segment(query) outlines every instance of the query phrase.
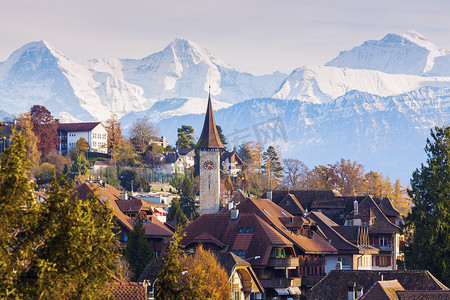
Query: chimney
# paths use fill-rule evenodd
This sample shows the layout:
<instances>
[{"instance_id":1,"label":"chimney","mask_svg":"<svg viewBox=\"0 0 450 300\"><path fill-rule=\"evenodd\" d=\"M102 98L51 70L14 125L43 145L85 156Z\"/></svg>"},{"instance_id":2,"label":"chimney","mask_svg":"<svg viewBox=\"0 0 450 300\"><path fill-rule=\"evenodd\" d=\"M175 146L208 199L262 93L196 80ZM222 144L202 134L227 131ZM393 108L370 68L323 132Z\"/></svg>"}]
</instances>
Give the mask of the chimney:
<instances>
[{"instance_id":1,"label":"chimney","mask_svg":"<svg viewBox=\"0 0 450 300\"><path fill-rule=\"evenodd\" d=\"M266 194L268 200L272 201L272 191L270 190L271 191L267 191Z\"/></svg>"},{"instance_id":2,"label":"chimney","mask_svg":"<svg viewBox=\"0 0 450 300\"><path fill-rule=\"evenodd\" d=\"M233 201L229 201L228 204L228 210L229 210L233 209L234 205Z\"/></svg>"},{"instance_id":3,"label":"chimney","mask_svg":"<svg viewBox=\"0 0 450 300\"><path fill-rule=\"evenodd\" d=\"M237 221L239 217L239 210L234 207L235 208L231 209L231 215L230 220L235 221Z\"/></svg>"},{"instance_id":4,"label":"chimney","mask_svg":"<svg viewBox=\"0 0 450 300\"><path fill-rule=\"evenodd\" d=\"M354 215L358 215L358 201L355 199L353 203L354 209Z\"/></svg>"},{"instance_id":5,"label":"chimney","mask_svg":"<svg viewBox=\"0 0 450 300\"><path fill-rule=\"evenodd\" d=\"M120 199L123 200L128 200L128 196L127 192L122 192L121 195Z\"/></svg>"},{"instance_id":6,"label":"chimney","mask_svg":"<svg viewBox=\"0 0 450 300\"><path fill-rule=\"evenodd\" d=\"M354 284L349 284L348 287L348 300L355 300L355 293L356 283L352 283Z\"/></svg>"}]
</instances>

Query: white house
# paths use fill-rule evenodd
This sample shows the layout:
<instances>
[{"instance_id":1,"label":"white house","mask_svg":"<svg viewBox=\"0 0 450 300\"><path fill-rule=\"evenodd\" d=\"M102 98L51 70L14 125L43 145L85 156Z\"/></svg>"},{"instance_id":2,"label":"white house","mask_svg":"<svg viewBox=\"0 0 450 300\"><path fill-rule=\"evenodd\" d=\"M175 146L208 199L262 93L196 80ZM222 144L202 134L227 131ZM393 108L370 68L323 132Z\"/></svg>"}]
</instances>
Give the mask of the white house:
<instances>
[{"instance_id":1,"label":"white house","mask_svg":"<svg viewBox=\"0 0 450 300\"><path fill-rule=\"evenodd\" d=\"M84 138L88 143L90 147L91 152L107 153L107 139L108 135L105 126L100 122L86 122L82 123L62 123L58 125L58 136L60 139L60 143L58 146L58 152L64 154L68 153L73 149L77 142L80 138Z\"/></svg>"}]
</instances>

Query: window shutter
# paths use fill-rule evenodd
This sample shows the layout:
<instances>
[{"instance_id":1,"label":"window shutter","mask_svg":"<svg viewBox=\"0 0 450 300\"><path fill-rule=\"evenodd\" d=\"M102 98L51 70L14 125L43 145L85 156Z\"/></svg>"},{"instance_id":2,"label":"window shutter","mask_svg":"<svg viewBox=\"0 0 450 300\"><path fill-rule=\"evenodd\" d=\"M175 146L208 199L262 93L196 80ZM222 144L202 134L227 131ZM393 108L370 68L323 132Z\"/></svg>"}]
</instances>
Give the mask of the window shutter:
<instances>
[{"instance_id":1,"label":"window shutter","mask_svg":"<svg viewBox=\"0 0 450 300\"><path fill-rule=\"evenodd\" d=\"M387 266L391 266L391 256L387 256L386 259L387 257Z\"/></svg>"},{"instance_id":2,"label":"window shutter","mask_svg":"<svg viewBox=\"0 0 450 300\"><path fill-rule=\"evenodd\" d=\"M376 266L379 266L380 261L379 263L380 259L380 258L377 254L376 259Z\"/></svg>"}]
</instances>

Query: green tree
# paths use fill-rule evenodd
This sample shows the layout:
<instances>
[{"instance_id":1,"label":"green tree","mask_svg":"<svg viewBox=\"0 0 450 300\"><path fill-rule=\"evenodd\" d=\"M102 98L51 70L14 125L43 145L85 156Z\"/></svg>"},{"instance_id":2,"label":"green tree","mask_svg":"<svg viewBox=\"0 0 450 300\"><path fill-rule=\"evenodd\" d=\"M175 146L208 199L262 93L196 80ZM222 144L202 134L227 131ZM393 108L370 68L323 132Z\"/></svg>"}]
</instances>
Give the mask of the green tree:
<instances>
[{"instance_id":1,"label":"green tree","mask_svg":"<svg viewBox=\"0 0 450 300\"><path fill-rule=\"evenodd\" d=\"M186 216L181 208L178 198L174 198L171 202L171 206L168 213L167 217L168 221L172 221L176 223L178 227L185 227L188 221Z\"/></svg>"},{"instance_id":2,"label":"green tree","mask_svg":"<svg viewBox=\"0 0 450 300\"><path fill-rule=\"evenodd\" d=\"M137 281L137 280L147 265L149 261L153 258L153 249L151 244L147 240L143 226L143 221L141 218L137 218L134 222L133 230L130 232L125 251L125 256L130 265L134 275L132 279L133 281Z\"/></svg>"},{"instance_id":3,"label":"green tree","mask_svg":"<svg viewBox=\"0 0 450 300\"><path fill-rule=\"evenodd\" d=\"M262 158L264 163L262 166L262 169L266 175L269 189L272 189L276 184L282 180L283 176L283 168L281 164L280 159L277 152L273 146L269 146L262 154Z\"/></svg>"},{"instance_id":4,"label":"green tree","mask_svg":"<svg viewBox=\"0 0 450 300\"><path fill-rule=\"evenodd\" d=\"M32 227L37 215L38 206L36 204L34 194L34 185L29 179L31 164L27 156L27 142L23 133L18 131L14 128L12 132L11 140L11 144L5 151L1 157L0 166L0 283L0 298L4 299L9 298L22 298L20 292L17 288L17 284L19 281L19 272L25 263L29 261L36 241L35 236L29 228Z\"/></svg>"},{"instance_id":5,"label":"green tree","mask_svg":"<svg viewBox=\"0 0 450 300\"><path fill-rule=\"evenodd\" d=\"M436 127L431 132L431 139L427 139L425 150L427 157L426 163L412 173L410 196L414 204L412 210L404 220L403 232L412 231L412 239L404 251L405 255L405 263L408 269L427 269L446 285L450 285L450 127Z\"/></svg>"},{"instance_id":6,"label":"green tree","mask_svg":"<svg viewBox=\"0 0 450 300\"><path fill-rule=\"evenodd\" d=\"M90 167L89 161L87 160L85 155L83 153L79 153L76 157L72 165L71 165L68 177L73 180L77 179L80 176L86 175Z\"/></svg>"},{"instance_id":7,"label":"green tree","mask_svg":"<svg viewBox=\"0 0 450 300\"><path fill-rule=\"evenodd\" d=\"M177 129L178 134L178 138L176 142L176 146L178 149L191 148L194 146L193 139L194 129L192 126L182 125L182 127Z\"/></svg>"},{"instance_id":8,"label":"green tree","mask_svg":"<svg viewBox=\"0 0 450 300\"><path fill-rule=\"evenodd\" d=\"M112 280L115 272L115 261L119 255L119 246L114 232L113 213L111 209L105 208L91 193L85 201L70 193L72 186L65 177L53 180L48 199L43 202L41 210L35 226L32 231L39 234L41 244L36 249L27 266L21 269L19 273L18 289L22 291L23 299L48 299L52 298L73 299L99 299L104 291L106 283Z\"/></svg>"},{"instance_id":9,"label":"green tree","mask_svg":"<svg viewBox=\"0 0 450 300\"><path fill-rule=\"evenodd\" d=\"M186 256L180 245L182 236L180 226L173 236L170 244L162 260L162 266L157 276L158 277L158 281L155 287L156 291L156 298L161 299L181 299L180 295L188 289L188 287L180 285L180 279L183 269L181 265L180 259Z\"/></svg>"},{"instance_id":10,"label":"green tree","mask_svg":"<svg viewBox=\"0 0 450 300\"><path fill-rule=\"evenodd\" d=\"M196 197L195 192L195 188L193 183L189 177L185 176L182 187L180 193L180 205L185 215L189 217L190 221L195 219L199 216L198 209L198 205L196 201L195 200Z\"/></svg>"},{"instance_id":11,"label":"green tree","mask_svg":"<svg viewBox=\"0 0 450 300\"><path fill-rule=\"evenodd\" d=\"M129 191L133 190L133 191L137 190L140 186L141 179L136 169L125 169L127 170L123 170L120 174L120 183L122 187Z\"/></svg>"},{"instance_id":12,"label":"green tree","mask_svg":"<svg viewBox=\"0 0 450 300\"><path fill-rule=\"evenodd\" d=\"M216 127L220 140L225 147L226 147L227 143L227 141L225 135L224 136L223 131L220 125L216 125Z\"/></svg>"}]
</instances>

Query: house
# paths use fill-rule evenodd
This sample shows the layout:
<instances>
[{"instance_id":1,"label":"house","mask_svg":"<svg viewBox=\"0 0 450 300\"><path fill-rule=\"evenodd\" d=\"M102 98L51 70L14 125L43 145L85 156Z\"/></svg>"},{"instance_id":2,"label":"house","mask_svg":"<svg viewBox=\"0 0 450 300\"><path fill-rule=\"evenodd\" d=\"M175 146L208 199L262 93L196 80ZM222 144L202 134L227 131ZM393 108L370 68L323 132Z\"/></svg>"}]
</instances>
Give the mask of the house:
<instances>
[{"instance_id":1,"label":"house","mask_svg":"<svg viewBox=\"0 0 450 300\"><path fill-rule=\"evenodd\" d=\"M352 270L371 270L372 268L373 256L379 254L379 250L377 248L370 246L369 237L367 227L359 227L358 234L356 241L352 242L348 240L336 231L335 228L339 227L337 224L323 214L318 212L311 212L306 216L316 222L322 233L324 238L328 240L332 246L336 248L339 252L335 255L330 255L326 256L325 274L330 272L330 271L335 269Z\"/></svg>"},{"instance_id":2,"label":"house","mask_svg":"<svg viewBox=\"0 0 450 300\"><path fill-rule=\"evenodd\" d=\"M167 147L167 141L165 136L160 136L162 137L151 137L149 143L150 145L154 144L162 147L165 148Z\"/></svg>"},{"instance_id":3,"label":"house","mask_svg":"<svg viewBox=\"0 0 450 300\"><path fill-rule=\"evenodd\" d=\"M195 163L194 159L195 155L195 149L181 149L173 151L164 153L163 163L156 166L155 172L160 173L164 175L170 175L178 173L179 174L183 174L189 169L193 168Z\"/></svg>"},{"instance_id":4,"label":"house","mask_svg":"<svg viewBox=\"0 0 450 300\"><path fill-rule=\"evenodd\" d=\"M134 282L115 282L113 283L107 283L106 287L108 291L111 295L111 299L116 300L147 300L147 285L141 282L138 283Z\"/></svg>"},{"instance_id":5,"label":"house","mask_svg":"<svg viewBox=\"0 0 450 300\"><path fill-rule=\"evenodd\" d=\"M62 123L58 124L57 132L60 143L57 148L59 153L65 154L71 151L76 144L76 143L80 138L84 138L90 146L90 151L92 152L107 153L107 141L108 135L105 126L100 122L84 122L82 123Z\"/></svg>"},{"instance_id":6,"label":"house","mask_svg":"<svg viewBox=\"0 0 450 300\"><path fill-rule=\"evenodd\" d=\"M244 260L231 252L219 252L217 256L219 264L224 268L227 273L230 282L232 295L231 299L233 300L250 299L250 294L260 294L264 293L264 288L263 288L249 262Z\"/></svg>"},{"instance_id":7,"label":"house","mask_svg":"<svg viewBox=\"0 0 450 300\"><path fill-rule=\"evenodd\" d=\"M389 198L374 197L370 196L353 196L349 197L340 195L338 192L330 190L307 190L285 191L280 190L272 192L272 201L279 204L285 209L293 214L299 215L302 207L305 211L312 211L322 213L336 224L332 228L351 243L358 244L361 229L367 227L368 231L370 246L377 248L380 253L372 255L372 270L396 270L399 262L403 260L403 256L400 252L400 244L402 240L399 226L401 218L400 214L394 207ZM291 204L286 205L287 201Z\"/></svg>"},{"instance_id":8,"label":"house","mask_svg":"<svg viewBox=\"0 0 450 300\"><path fill-rule=\"evenodd\" d=\"M385 284L381 284L380 288L393 290L399 294L404 292L400 290L399 284L405 291L424 291L443 292L448 294L448 288L435 278L432 274L425 270L413 271L401 271L397 270L393 271L354 270L353 270L333 270L311 289L308 294L308 299L316 300L327 299L345 300L362 299L366 299L361 297L371 289L377 282L384 281L397 281L399 285L393 282ZM405 298L408 299L430 299L428 298ZM379 300L384 298L375 298ZM449 299L447 298L438 298L441 299Z\"/></svg>"},{"instance_id":9,"label":"house","mask_svg":"<svg viewBox=\"0 0 450 300\"><path fill-rule=\"evenodd\" d=\"M243 162L236 152L237 151L224 151L222 154L222 168L226 174L230 175L232 177L237 177L240 172L242 171L243 163Z\"/></svg>"},{"instance_id":10,"label":"house","mask_svg":"<svg viewBox=\"0 0 450 300\"><path fill-rule=\"evenodd\" d=\"M306 218L294 216L268 199L245 198L235 207L229 210L223 210L217 214L203 214L183 230L186 234L182 241L186 249L195 249L200 243L206 248L218 252L230 252L242 258L248 260L265 291L264 294L255 294L253 299L271 299L275 297L282 299L299 296L321 279L325 272L326 255L337 254L337 250L317 232L318 228L314 222ZM258 256L258 259L250 259Z\"/></svg>"},{"instance_id":11,"label":"house","mask_svg":"<svg viewBox=\"0 0 450 300\"><path fill-rule=\"evenodd\" d=\"M114 214L114 218L118 223L121 246L125 247L129 234L133 230L134 220L130 215L136 217L139 215L145 217L143 225L148 242L152 243L155 256L158 256L161 252L164 244L172 237L173 233L172 227L160 221L158 215L160 212L156 209L164 205L159 203L154 207L141 199L137 199L132 197L128 198L128 194L121 192L113 187L100 181L86 182L76 187L72 192L73 196L77 195L82 199L86 199L92 193L96 196L100 203L111 208ZM126 212L130 212L128 216ZM129 203L123 201L130 201Z\"/></svg>"}]
</instances>

